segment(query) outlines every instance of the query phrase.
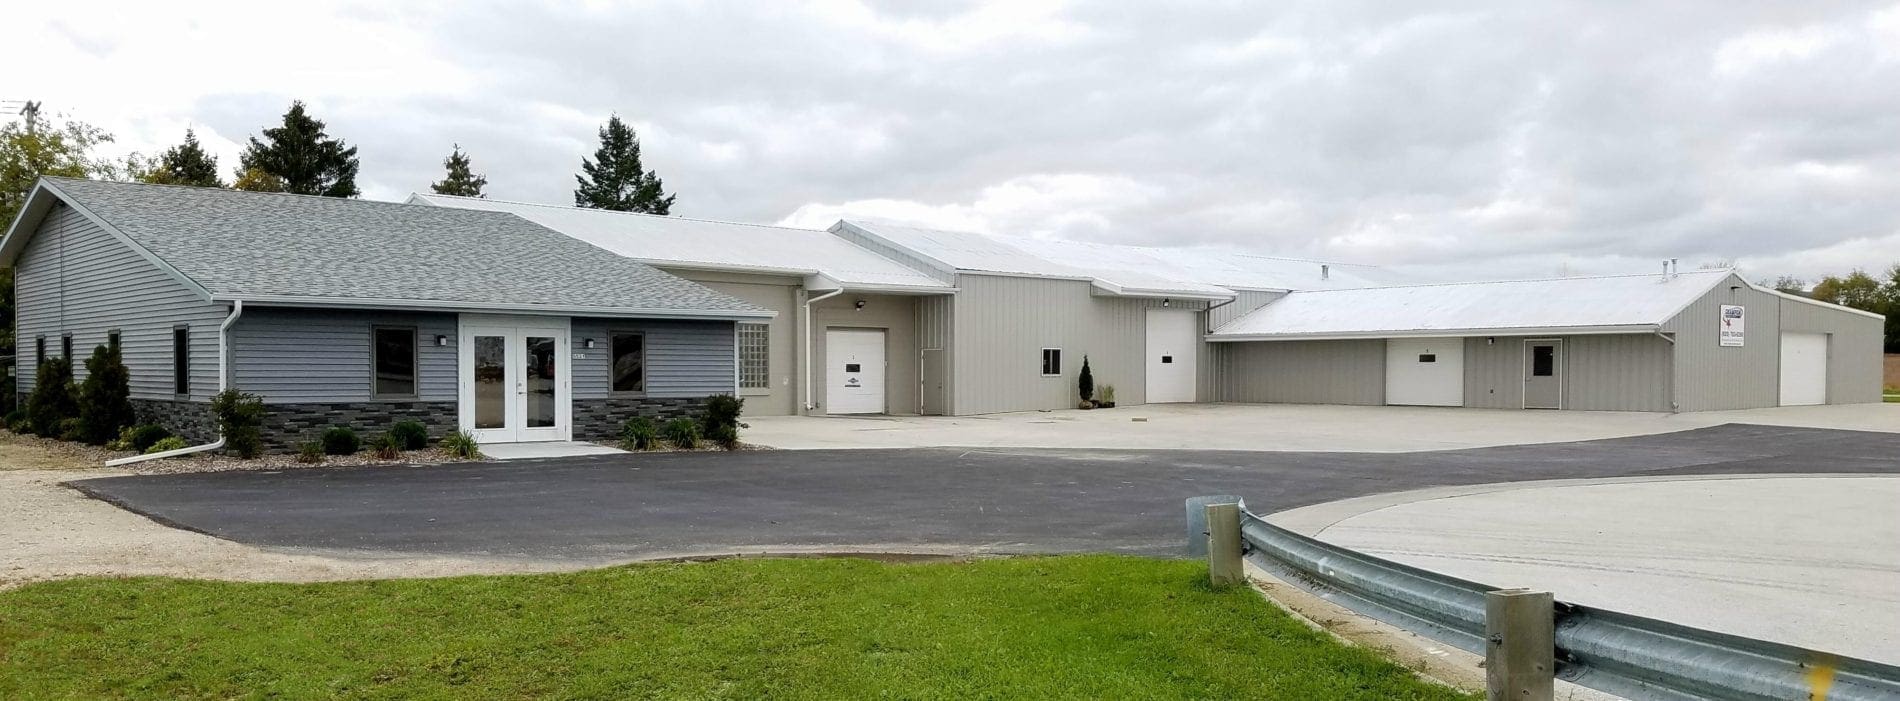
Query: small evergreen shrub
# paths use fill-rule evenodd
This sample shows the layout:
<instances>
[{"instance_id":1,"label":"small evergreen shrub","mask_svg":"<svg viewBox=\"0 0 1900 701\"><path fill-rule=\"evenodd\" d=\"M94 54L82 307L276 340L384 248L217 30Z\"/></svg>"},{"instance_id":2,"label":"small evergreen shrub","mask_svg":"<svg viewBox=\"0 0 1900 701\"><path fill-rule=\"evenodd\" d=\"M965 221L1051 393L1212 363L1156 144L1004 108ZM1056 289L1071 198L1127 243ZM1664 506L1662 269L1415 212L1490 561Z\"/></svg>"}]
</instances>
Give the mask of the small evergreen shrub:
<instances>
[{"instance_id":1,"label":"small evergreen shrub","mask_svg":"<svg viewBox=\"0 0 1900 701\"><path fill-rule=\"evenodd\" d=\"M483 456L479 448L479 444L470 431L462 430L451 433L444 437L440 444L442 452L450 457L470 460L479 459Z\"/></svg>"},{"instance_id":2,"label":"small evergreen shrub","mask_svg":"<svg viewBox=\"0 0 1900 701\"><path fill-rule=\"evenodd\" d=\"M681 417L669 421L662 427L662 434L666 441L676 448L683 450L696 450L701 436L699 423L689 418Z\"/></svg>"},{"instance_id":3,"label":"small evergreen shrub","mask_svg":"<svg viewBox=\"0 0 1900 701\"><path fill-rule=\"evenodd\" d=\"M325 430L320 438L325 454L335 456L352 455L360 450L361 442L354 430L348 427L338 426Z\"/></svg>"},{"instance_id":4,"label":"small evergreen shrub","mask_svg":"<svg viewBox=\"0 0 1900 701\"><path fill-rule=\"evenodd\" d=\"M1078 378L1078 391L1082 403L1092 403L1095 389L1094 380L1088 357L1085 354Z\"/></svg>"},{"instance_id":5,"label":"small evergreen shrub","mask_svg":"<svg viewBox=\"0 0 1900 701\"><path fill-rule=\"evenodd\" d=\"M84 420L76 417L62 419L59 423L57 436L60 440L73 441L79 441L87 435L86 426Z\"/></svg>"},{"instance_id":6,"label":"small evergreen shrub","mask_svg":"<svg viewBox=\"0 0 1900 701\"><path fill-rule=\"evenodd\" d=\"M658 436L658 428L650 418L637 416L624 422L620 435L620 444L622 449L632 451L644 451L653 449Z\"/></svg>"},{"instance_id":7,"label":"small evergreen shrub","mask_svg":"<svg viewBox=\"0 0 1900 701\"><path fill-rule=\"evenodd\" d=\"M719 426L707 434L706 438L728 451L737 450L742 446L738 438L738 430L732 426Z\"/></svg>"},{"instance_id":8,"label":"small evergreen shrub","mask_svg":"<svg viewBox=\"0 0 1900 701\"><path fill-rule=\"evenodd\" d=\"M79 416L84 421L83 440L89 444L102 445L113 439L124 428L133 424L135 418L129 395L129 371L124 364L118 348L107 345L98 345L86 363L88 377L80 384L77 397Z\"/></svg>"},{"instance_id":9,"label":"small evergreen shrub","mask_svg":"<svg viewBox=\"0 0 1900 701\"><path fill-rule=\"evenodd\" d=\"M369 448L377 459L386 460L395 460L400 458L403 450L403 442L392 430L379 435L370 441Z\"/></svg>"},{"instance_id":10,"label":"small evergreen shrub","mask_svg":"<svg viewBox=\"0 0 1900 701\"><path fill-rule=\"evenodd\" d=\"M152 424L147 424L132 427L126 430L129 435L124 437L125 441L124 449L143 453L156 443L172 436L171 432L164 427Z\"/></svg>"},{"instance_id":11,"label":"small evergreen shrub","mask_svg":"<svg viewBox=\"0 0 1900 701\"><path fill-rule=\"evenodd\" d=\"M420 450L426 448L428 444L428 431L426 426L419 421L411 420L402 420L393 424L389 430L389 435L393 436L399 444L401 450Z\"/></svg>"},{"instance_id":12,"label":"small evergreen shrub","mask_svg":"<svg viewBox=\"0 0 1900 701\"><path fill-rule=\"evenodd\" d=\"M152 454L185 448L189 447L183 438L175 436L171 436L158 441L146 449L142 454Z\"/></svg>"},{"instance_id":13,"label":"small evergreen shrub","mask_svg":"<svg viewBox=\"0 0 1900 701\"><path fill-rule=\"evenodd\" d=\"M29 435L33 433L31 421L28 416L21 414L17 419L11 420L7 425L8 429L17 434Z\"/></svg>"},{"instance_id":14,"label":"small evergreen shrub","mask_svg":"<svg viewBox=\"0 0 1900 701\"><path fill-rule=\"evenodd\" d=\"M256 458L262 451L261 428L265 412L260 396L243 393L233 387L214 395L211 405L213 415L219 423L221 434L224 438L226 449L245 459Z\"/></svg>"},{"instance_id":15,"label":"small evergreen shrub","mask_svg":"<svg viewBox=\"0 0 1900 701\"><path fill-rule=\"evenodd\" d=\"M739 429L748 427L739 421L743 408L744 399L728 395L715 395L707 398L700 421L701 435L730 450L738 447Z\"/></svg>"},{"instance_id":16,"label":"small evergreen shrub","mask_svg":"<svg viewBox=\"0 0 1900 701\"><path fill-rule=\"evenodd\" d=\"M27 414L24 408L15 408L6 414L4 421L5 427L16 432L21 432L15 427L27 424Z\"/></svg>"},{"instance_id":17,"label":"small evergreen shrub","mask_svg":"<svg viewBox=\"0 0 1900 701\"><path fill-rule=\"evenodd\" d=\"M71 364L61 357L51 357L39 365L35 378L35 387L28 400L28 420L34 434L57 438L60 434L60 421L78 416L78 409L72 384Z\"/></svg>"},{"instance_id":18,"label":"small evergreen shrub","mask_svg":"<svg viewBox=\"0 0 1900 701\"><path fill-rule=\"evenodd\" d=\"M325 459L324 445L319 441L305 441L299 445L297 459L298 463L311 464L321 464Z\"/></svg>"}]
</instances>

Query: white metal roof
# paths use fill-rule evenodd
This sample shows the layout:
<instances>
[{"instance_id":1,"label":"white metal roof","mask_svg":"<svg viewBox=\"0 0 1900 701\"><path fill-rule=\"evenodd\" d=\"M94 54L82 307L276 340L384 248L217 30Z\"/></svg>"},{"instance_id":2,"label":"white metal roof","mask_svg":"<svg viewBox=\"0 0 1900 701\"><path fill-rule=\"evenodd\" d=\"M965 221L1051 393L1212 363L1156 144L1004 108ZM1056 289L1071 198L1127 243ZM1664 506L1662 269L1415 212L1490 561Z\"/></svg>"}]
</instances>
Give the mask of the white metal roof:
<instances>
[{"instance_id":1,"label":"white metal roof","mask_svg":"<svg viewBox=\"0 0 1900 701\"><path fill-rule=\"evenodd\" d=\"M804 275L822 278L806 282L811 287L927 293L949 293L952 287L923 273L824 231L672 217L574 207L417 193L411 195L409 202L448 207L506 212L620 255L654 265L729 271Z\"/></svg>"},{"instance_id":2,"label":"white metal roof","mask_svg":"<svg viewBox=\"0 0 1900 701\"><path fill-rule=\"evenodd\" d=\"M1567 334L1644 332L1654 330L1732 275L1730 270L1689 271L1670 277L1654 274L1425 285L1294 292L1217 329L1207 338L1218 341L1454 335L1471 335L1502 331Z\"/></svg>"},{"instance_id":3,"label":"white metal roof","mask_svg":"<svg viewBox=\"0 0 1900 701\"><path fill-rule=\"evenodd\" d=\"M967 271L1089 280L1110 293L1149 296L1167 295L1229 299L1236 289L1277 290L1324 289L1397 283L1398 278L1376 267L1262 256L1225 248L1167 248L1094 243L939 230L883 221L847 220L837 225L884 241L933 263L944 272Z\"/></svg>"}]
</instances>

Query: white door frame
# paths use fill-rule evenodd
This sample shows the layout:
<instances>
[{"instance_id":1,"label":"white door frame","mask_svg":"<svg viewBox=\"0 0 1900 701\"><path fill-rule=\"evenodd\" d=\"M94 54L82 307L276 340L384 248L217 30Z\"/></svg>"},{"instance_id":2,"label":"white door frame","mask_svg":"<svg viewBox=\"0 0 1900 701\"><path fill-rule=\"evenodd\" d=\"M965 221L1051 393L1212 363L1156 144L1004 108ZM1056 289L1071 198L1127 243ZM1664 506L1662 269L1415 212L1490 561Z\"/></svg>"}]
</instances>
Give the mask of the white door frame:
<instances>
[{"instance_id":1,"label":"white door frame","mask_svg":"<svg viewBox=\"0 0 1900 701\"><path fill-rule=\"evenodd\" d=\"M1520 350L1521 357L1520 368L1523 381L1520 385L1520 409L1551 409L1560 410L1564 407L1566 378L1565 367L1567 363L1567 350L1563 338L1530 338L1524 340ZM1532 377L1531 370L1532 355L1531 348L1533 344L1546 344L1554 346L1553 367L1553 377L1557 386L1557 402L1555 406L1547 407L1533 407L1528 404L1528 385Z\"/></svg>"},{"instance_id":2,"label":"white door frame","mask_svg":"<svg viewBox=\"0 0 1900 701\"><path fill-rule=\"evenodd\" d=\"M459 321L457 374L459 427L472 433L482 443L572 440L572 383L571 320L566 317L503 316L462 314ZM475 336L499 336L504 338L504 428L476 429L474 388L472 379L474 364L474 340ZM527 389L525 385L526 339L530 337L554 338L556 364L555 389L555 426L526 428Z\"/></svg>"}]
</instances>

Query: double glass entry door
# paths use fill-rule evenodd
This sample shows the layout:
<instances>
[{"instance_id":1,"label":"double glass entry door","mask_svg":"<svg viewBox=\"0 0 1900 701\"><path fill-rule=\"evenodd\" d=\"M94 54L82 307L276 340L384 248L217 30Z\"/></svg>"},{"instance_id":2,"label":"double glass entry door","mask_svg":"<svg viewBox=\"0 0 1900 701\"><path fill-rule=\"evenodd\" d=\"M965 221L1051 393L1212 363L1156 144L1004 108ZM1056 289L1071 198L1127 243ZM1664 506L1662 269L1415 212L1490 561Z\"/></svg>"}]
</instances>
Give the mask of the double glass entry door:
<instances>
[{"instance_id":1,"label":"double glass entry door","mask_svg":"<svg viewBox=\"0 0 1900 701\"><path fill-rule=\"evenodd\" d=\"M568 439L569 396L568 341L566 328L472 326L464 327L462 360L463 422L480 442L512 442Z\"/></svg>"}]
</instances>

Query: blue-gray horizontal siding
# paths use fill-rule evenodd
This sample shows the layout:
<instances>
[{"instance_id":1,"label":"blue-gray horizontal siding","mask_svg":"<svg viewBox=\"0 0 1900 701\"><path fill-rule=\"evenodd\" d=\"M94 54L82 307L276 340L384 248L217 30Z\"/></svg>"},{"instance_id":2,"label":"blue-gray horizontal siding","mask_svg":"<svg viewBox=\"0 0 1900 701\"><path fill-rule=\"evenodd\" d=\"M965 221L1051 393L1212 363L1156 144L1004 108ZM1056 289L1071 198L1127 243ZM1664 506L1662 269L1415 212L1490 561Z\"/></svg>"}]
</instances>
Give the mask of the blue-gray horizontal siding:
<instances>
[{"instance_id":1,"label":"blue-gray horizontal siding","mask_svg":"<svg viewBox=\"0 0 1900 701\"><path fill-rule=\"evenodd\" d=\"M17 386L23 395L34 387L36 337L45 336L48 358L60 354L62 333L73 333L75 378L85 377L84 360L115 329L121 332L122 354L129 371L132 397L144 399L174 399L173 328L182 325L190 327L190 398L203 400L218 391L218 328L228 308L212 304L89 219L68 206L57 206L49 213L28 242L17 265L15 282Z\"/></svg>"},{"instance_id":2,"label":"blue-gray horizontal siding","mask_svg":"<svg viewBox=\"0 0 1900 701\"><path fill-rule=\"evenodd\" d=\"M372 397L371 330L375 326L411 327L418 332L418 396L406 398L410 401L456 401L457 315L450 313L420 313L276 308L247 308L234 327L232 340L234 384L244 391L260 395L266 403L322 403L367 402L385 398ZM448 345L434 346L434 337L445 336Z\"/></svg>"},{"instance_id":3,"label":"blue-gray horizontal siding","mask_svg":"<svg viewBox=\"0 0 1900 701\"><path fill-rule=\"evenodd\" d=\"M609 396L610 345L609 333L615 331L641 332L646 336L647 397L702 397L717 394L731 394L735 391L734 326L733 322L670 320L618 320L577 318L572 321L571 336L574 360L571 374L575 399L596 399ZM590 350L584 347L585 339L594 339L596 347Z\"/></svg>"}]
</instances>

